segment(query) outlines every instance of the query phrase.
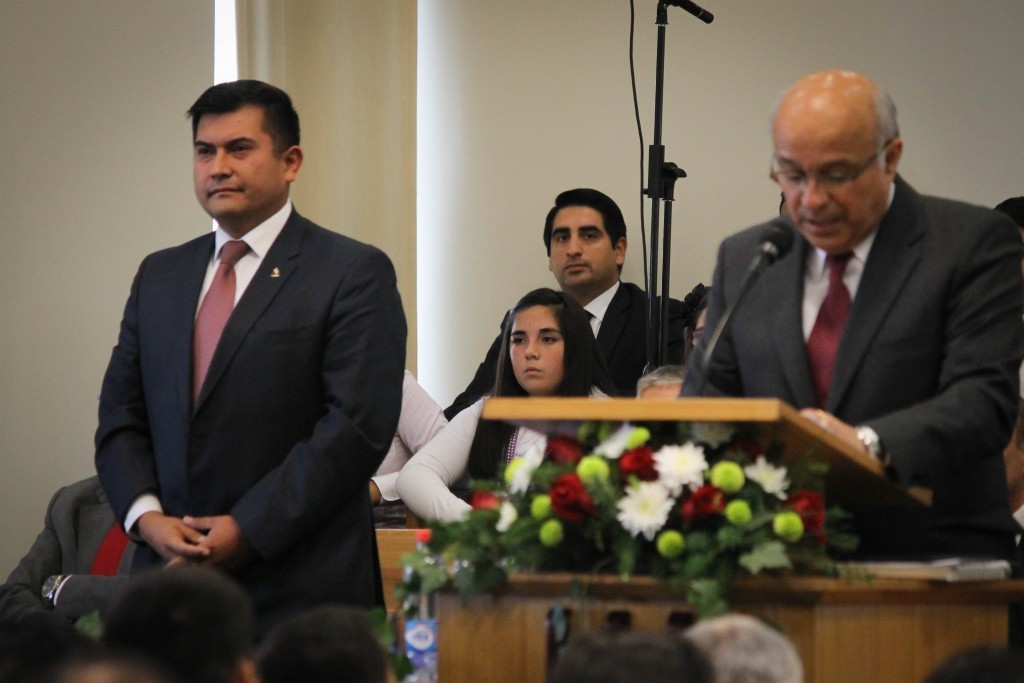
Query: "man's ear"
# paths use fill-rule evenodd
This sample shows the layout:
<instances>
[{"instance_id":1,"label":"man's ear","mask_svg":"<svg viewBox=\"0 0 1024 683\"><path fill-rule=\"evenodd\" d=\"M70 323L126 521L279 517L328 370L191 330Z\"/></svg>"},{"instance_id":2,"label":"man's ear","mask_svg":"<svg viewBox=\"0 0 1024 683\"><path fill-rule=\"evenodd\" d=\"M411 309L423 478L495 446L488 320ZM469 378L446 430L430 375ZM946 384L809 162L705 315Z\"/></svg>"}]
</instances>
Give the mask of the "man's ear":
<instances>
[{"instance_id":1,"label":"man's ear","mask_svg":"<svg viewBox=\"0 0 1024 683\"><path fill-rule=\"evenodd\" d=\"M623 236L615 243L614 250L616 254L616 264L620 266L624 265L625 256L627 248L627 241L625 236Z\"/></svg>"}]
</instances>

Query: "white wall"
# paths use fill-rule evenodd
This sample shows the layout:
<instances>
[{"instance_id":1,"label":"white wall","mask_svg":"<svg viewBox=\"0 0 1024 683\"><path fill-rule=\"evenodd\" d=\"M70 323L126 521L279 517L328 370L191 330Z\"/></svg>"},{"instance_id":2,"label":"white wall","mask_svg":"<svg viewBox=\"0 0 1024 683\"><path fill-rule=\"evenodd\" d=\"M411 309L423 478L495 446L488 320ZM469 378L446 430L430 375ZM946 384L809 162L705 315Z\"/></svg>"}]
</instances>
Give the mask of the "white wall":
<instances>
[{"instance_id":1,"label":"white wall","mask_svg":"<svg viewBox=\"0 0 1024 683\"><path fill-rule=\"evenodd\" d=\"M92 439L96 425L97 395L135 269L146 253L180 242L209 229L210 223L198 207L191 189L190 127L184 113L198 94L212 82L213 4L207 0L99 0L78 3L62 0L0 1L0 253L0 532L0 580L4 579L41 530L46 504L56 487L93 474Z\"/></svg>"},{"instance_id":2,"label":"white wall","mask_svg":"<svg viewBox=\"0 0 1024 683\"><path fill-rule=\"evenodd\" d=\"M420 381L444 406L464 387L497 331L502 311L532 287L556 285L548 270L541 237L544 216L558 191L579 186L593 186L615 197L628 217L629 243L624 279L641 282L639 150L631 98L628 65L629 2L625 0L421 0L419 12L419 251ZM811 0L701 0L717 18L706 26L678 8L668 10L664 139L667 156L690 174L676 185L671 294L681 298L698 281L710 282L716 246L725 235L775 215L779 190L767 177L770 150L767 117L777 94L801 74L841 66L866 73L891 92L899 109L905 148L901 171L922 192L951 196L990 206L1007 197L1024 194L1024 40L1024 3L1019 0L862 0L854 3ZM649 145L653 131L655 0L636 1L636 69L641 122Z\"/></svg>"}]
</instances>

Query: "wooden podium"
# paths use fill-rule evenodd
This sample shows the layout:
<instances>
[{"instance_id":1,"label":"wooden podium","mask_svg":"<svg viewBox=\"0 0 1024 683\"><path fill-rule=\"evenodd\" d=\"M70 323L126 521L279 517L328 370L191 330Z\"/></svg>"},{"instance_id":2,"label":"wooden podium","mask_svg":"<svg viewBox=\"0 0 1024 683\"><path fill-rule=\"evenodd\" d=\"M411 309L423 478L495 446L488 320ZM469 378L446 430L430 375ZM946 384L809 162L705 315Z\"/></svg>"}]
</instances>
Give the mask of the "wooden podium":
<instances>
[{"instance_id":1,"label":"wooden podium","mask_svg":"<svg viewBox=\"0 0 1024 683\"><path fill-rule=\"evenodd\" d=\"M1003 581L954 584L912 580L856 581L810 577L780 579L754 578L736 581L731 588L731 603L735 611L760 617L775 625L792 640L804 664L806 683L918 683L934 667L954 653L983 644L1005 644L1007 636L1007 601L1024 599L1024 581ZM565 574L515 574L506 589L465 603L454 591L438 595L439 649L439 680L449 683L477 683L481 681L515 681L519 683L545 683L552 647L547 625L552 608L561 608L569 611L570 637L625 622L636 631L657 631L692 622L692 613L680 594L648 577L635 577L627 582L611 576L577 576Z\"/></svg>"},{"instance_id":2,"label":"wooden podium","mask_svg":"<svg viewBox=\"0 0 1024 683\"><path fill-rule=\"evenodd\" d=\"M730 587L730 603L736 611L756 615L778 626L794 643L803 660L807 682L919 682L929 670L955 652L978 645L1007 643L1007 602L1024 600L1024 581L944 583L915 580L852 580L815 577L754 578L735 581ZM519 574L501 591L465 602L452 590L439 594L439 679L448 682L508 681L544 683L553 651L547 622L555 607L569 611L570 636L624 622L635 630L659 630L694 621L692 612L681 594L647 577L582 576L563 574ZM927 492L903 490L885 478L881 465L800 416L793 408L777 400L743 399L694 399L674 401L641 401L630 399L529 399L488 399L482 412L485 419L501 419L548 433L574 433L582 420L633 421L722 421L752 423L765 441L784 444L783 460L807 456L828 462L827 496L840 503L848 496L887 504L917 506L930 504Z\"/></svg>"},{"instance_id":3,"label":"wooden podium","mask_svg":"<svg viewBox=\"0 0 1024 683\"><path fill-rule=\"evenodd\" d=\"M917 506L930 504L931 492L924 489L904 489L886 478L883 467L879 462L800 415L797 410L777 399L760 399L712 398L669 400L550 398L497 398L485 400L483 419L497 419L528 427L547 434L563 433L575 434L580 422L591 420L640 423L662 421L685 422L728 422L755 425L763 444L777 443L784 447L782 461L808 457L827 463L829 468L826 484L829 500L841 504L847 499L862 503L866 501L893 506Z\"/></svg>"}]
</instances>

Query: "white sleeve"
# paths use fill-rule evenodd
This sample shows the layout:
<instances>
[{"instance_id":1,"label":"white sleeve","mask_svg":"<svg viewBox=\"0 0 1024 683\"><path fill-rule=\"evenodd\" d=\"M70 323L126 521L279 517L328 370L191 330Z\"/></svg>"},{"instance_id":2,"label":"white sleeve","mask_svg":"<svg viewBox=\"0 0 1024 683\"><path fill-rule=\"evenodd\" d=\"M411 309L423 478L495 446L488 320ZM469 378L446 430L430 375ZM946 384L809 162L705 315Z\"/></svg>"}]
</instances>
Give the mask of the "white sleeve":
<instances>
[{"instance_id":1,"label":"white sleeve","mask_svg":"<svg viewBox=\"0 0 1024 683\"><path fill-rule=\"evenodd\" d=\"M467 472L469 453L481 414L483 401L479 400L471 406L459 413L453 420L410 459L400 472L397 484L397 492L408 508L419 517L432 520L457 521L463 518L471 507L448 490Z\"/></svg>"}]
</instances>

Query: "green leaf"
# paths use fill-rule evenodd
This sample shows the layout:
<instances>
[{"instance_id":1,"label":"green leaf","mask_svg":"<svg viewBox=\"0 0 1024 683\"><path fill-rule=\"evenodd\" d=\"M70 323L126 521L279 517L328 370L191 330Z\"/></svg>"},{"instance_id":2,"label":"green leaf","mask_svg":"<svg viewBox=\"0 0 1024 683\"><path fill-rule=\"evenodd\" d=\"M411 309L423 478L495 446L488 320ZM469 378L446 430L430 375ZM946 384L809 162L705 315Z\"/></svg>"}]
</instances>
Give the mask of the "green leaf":
<instances>
[{"instance_id":1,"label":"green leaf","mask_svg":"<svg viewBox=\"0 0 1024 683\"><path fill-rule=\"evenodd\" d=\"M785 545L779 541L767 541L756 546L749 552L739 556L739 564L745 568L752 574L756 574L765 569L792 568L792 562L787 554Z\"/></svg>"}]
</instances>

